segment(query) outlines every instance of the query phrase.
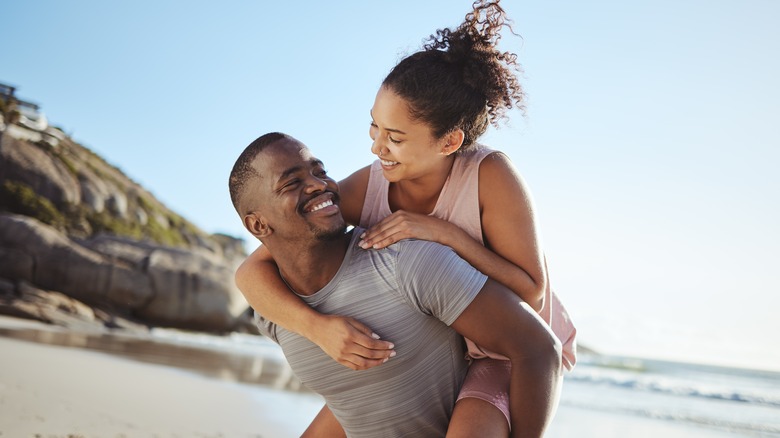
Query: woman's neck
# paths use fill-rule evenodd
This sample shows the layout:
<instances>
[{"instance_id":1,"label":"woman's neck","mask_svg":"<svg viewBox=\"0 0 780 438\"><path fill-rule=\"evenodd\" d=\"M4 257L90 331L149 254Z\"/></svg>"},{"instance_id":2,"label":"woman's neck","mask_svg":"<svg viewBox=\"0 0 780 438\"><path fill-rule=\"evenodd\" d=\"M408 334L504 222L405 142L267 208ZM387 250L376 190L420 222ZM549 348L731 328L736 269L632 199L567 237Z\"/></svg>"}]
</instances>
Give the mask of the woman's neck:
<instances>
[{"instance_id":1,"label":"woman's neck","mask_svg":"<svg viewBox=\"0 0 780 438\"><path fill-rule=\"evenodd\" d=\"M428 214L432 213L449 176L455 158L452 154L446 160L440 168L420 178L404 180L390 183L388 196L388 200L391 211L402 210L422 214Z\"/></svg>"}]
</instances>

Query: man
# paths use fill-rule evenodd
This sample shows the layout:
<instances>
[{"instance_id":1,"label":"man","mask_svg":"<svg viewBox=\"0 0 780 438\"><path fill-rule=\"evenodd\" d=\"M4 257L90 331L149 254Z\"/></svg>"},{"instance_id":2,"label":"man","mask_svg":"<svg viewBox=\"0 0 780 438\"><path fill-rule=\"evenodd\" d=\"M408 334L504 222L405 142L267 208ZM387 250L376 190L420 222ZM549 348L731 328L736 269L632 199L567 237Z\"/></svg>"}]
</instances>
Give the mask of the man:
<instances>
[{"instance_id":1,"label":"man","mask_svg":"<svg viewBox=\"0 0 780 438\"><path fill-rule=\"evenodd\" d=\"M504 287L481 274L446 247L428 241L405 240L382 250L361 250L357 245L360 229L348 232L339 208L338 186L326 173L322 165L303 144L285 134L271 133L258 138L246 148L235 164L230 177L231 198L247 230L267 247L277 264L282 278L306 303L323 313L352 316L371 327L385 339L393 339L397 356L381 366L357 372L340 365L307 339L268 322L261 323L261 331L280 344L294 372L307 387L322 395L348 436L443 436L467 367L460 334L510 358L512 365L510 397L514 412L524 412L523 418L513 419L513 436L541 436L553 413L560 374L560 344L533 310Z\"/></svg>"}]
</instances>

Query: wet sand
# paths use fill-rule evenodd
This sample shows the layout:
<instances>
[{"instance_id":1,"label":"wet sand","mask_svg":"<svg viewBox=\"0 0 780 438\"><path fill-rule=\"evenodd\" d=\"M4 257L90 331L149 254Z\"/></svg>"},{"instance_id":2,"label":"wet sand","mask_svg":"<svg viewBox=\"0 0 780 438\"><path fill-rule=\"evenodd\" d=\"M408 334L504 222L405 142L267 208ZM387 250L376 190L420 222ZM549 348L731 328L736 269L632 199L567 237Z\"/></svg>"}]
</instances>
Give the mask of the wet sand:
<instances>
[{"instance_id":1,"label":"wet sand","mask_svg":"<svg viewBox=\"0 0 780 438\"><path fill-rule=\"evenodd\" d=\"M114 352L107 354L96 351L96 344L112 338L101 334L103 341L95 341L96 334L76 334L52 331L44 327L35 340L29 338L42 327L23 321L10 321L14 329L8 329L9 319L0 321L5 328L0 339L0 437L127 437L226 437L279 438L299 436L323 404L317 395L289 389L290 376L280 372L278 365L260 366L255 362L218 353L214 356L194 348L182 347L172 356L168 350L134 341L112 341ZM81 339L83 349L56 345L64 339ZM240 382L253 376L268 383L254 386ZM141 357L126 359L141 350ZM28 340L10 339L9 334ZM219 365L219 356L226 362Z\"/></svg>"},{"instance_id":2,"label":"wet sand","mask_svg":"<svg viewBox=\"0 0 780 438\"><path fill-rule=\"evenodd\" d=\"M292 391L305 391L291 373L282 355L252 354L248 352L224 351L205 345L189 345L179 342L156 338L152 335L111 332L78 332L21 320L11 325L0 318L0 337L32 342L47 345L78 348L112 355L140 362L178 368L221 380L268 386L277 389L284 389Z\"/></svg>"}]
</instances>

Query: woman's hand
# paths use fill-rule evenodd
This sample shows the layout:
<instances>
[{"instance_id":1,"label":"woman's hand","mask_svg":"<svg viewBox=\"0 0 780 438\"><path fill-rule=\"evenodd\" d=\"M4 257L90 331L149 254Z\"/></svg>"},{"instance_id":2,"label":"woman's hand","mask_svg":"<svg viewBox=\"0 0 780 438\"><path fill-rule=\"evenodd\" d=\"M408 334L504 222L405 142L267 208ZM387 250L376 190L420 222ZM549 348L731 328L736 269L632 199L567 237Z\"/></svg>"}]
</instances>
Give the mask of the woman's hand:
<instances>
[{"instance_id":1,"label":"woman's hand","mask_svg":"<svg viewBox=\"0 0 780 438\"><path fill-rule=\"evenodd\" d=\"M382 364L395 355L394 344L380 339L371 329L353 318L335 315L321 315L317 324L316 335L312 334L309 339L315 343L327 354L339 363L353 370L365 370Z\"/></svg>"},{"instance_id":2,"label":"woman's hand","mask_svg":"<svg viewBox=\"0 0 780 438\"><path fill-rule=\"evenodd\" d=\"M446 221L431 216L398 210L371 227L361 236L360 247L364 249L379 249L384 248L403 239L411 238L436 242L447 245L451 239L453 233L462 232L459 228Z\"/></svg>"}]
</instances>

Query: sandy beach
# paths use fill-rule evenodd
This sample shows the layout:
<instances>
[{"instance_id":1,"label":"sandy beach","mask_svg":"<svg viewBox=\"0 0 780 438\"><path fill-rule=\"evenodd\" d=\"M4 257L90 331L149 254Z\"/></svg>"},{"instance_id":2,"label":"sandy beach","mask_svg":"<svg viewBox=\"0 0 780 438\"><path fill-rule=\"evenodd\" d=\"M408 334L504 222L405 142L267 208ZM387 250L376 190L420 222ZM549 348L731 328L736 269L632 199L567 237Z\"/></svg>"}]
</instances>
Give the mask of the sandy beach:
<instances>
[{"instance_id":1,"label":"sandy beach","mask_svg":"<svg viewBox=\"0 0 780 438\"><path fill-rule=\"evenodd\" d=\"M54 345L8 337L9 330L55 332L59 329L29 321L0 317L0 327L5 328L0 343L0 437L75 437L131 438L136 437L225 437L280 438L297 437L321 407L321 400L316 395L289 389L282 371L262 372L264 384L251 384L224 370L210 375L179 367L148 363L94 350ZM616 438L621 437L646 438L662 436L666 438L719 438L745 436L741 434L688 426L661 420L581 408L567 404L565 395L548 436L553 438L580 437ZM227 358L228 354L216 351Z\"/></svg>"},{"instance_id":2,"label":"sandy beach","mask_svg":"<svg viewBox=\"0 0 780 438\"><path fill-rule=\"evenodd\" d=\"M83 349L45 345L0 337L0 429L0 437L185 437L225 437L280 438L298 436L322 405L317 396L225 381L170 367L141 363ZM15 324L28 325L25 320ZM5 325L10 320L3 318Z\"/></svg>"}]
</instances>

